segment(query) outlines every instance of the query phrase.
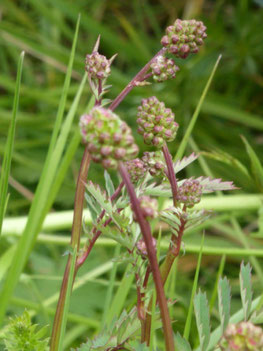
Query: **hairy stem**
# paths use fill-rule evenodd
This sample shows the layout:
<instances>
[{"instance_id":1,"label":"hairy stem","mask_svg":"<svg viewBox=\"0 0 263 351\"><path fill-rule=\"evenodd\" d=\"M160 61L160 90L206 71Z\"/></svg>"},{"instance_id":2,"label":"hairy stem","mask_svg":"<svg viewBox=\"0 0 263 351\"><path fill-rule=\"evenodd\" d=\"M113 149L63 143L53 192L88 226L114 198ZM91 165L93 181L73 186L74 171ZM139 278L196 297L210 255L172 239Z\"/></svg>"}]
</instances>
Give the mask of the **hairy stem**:
<instances>
[{"instance_id":1,"label":"hairy stem","mask_svg":"<svg viewBox=\"0 0 263 351\"><path fill-rule=\"evenodd\" d=\"M174 341L172 328L168 310L167 301L165 296L164 289L160 272L156 255L155 249L152 242L152 236L150 226L143 216L141 211L140 204L138 200L133 186L130 180L129 175L124 165L120 162L119 166L119 170L128 192L130 199L143 236L147 250L148 257L154 281L157 294L157 297L160 309L164 333L166 347L166 351L175 351Z\"/></svg>"},{"instance_id":2,"label":"hairy stem","mask_svg":"<svg viewBox=\"0 0 263 351\"><path fill-rule=\"evenodd\" d=\"M166 162L167 168L168 177L171 187L173 198L173 202L175 208L177 204L177 182L174 170L172 158L166 143L165 143L162 149L164 157Z\"/></svg>"},{"instance_id":3,"label":"hairy stem","mask_svg":"<svg viewBox=\"0 0 263 351\"><path fill-rule=\"evenodd\" d=\"M131 90L136 86L137 82L140 82L145 79L145 76L151 65L156 59L157 57L163 55L167 49L163 48L144 66L130 82L116 98L114 99L109 107L112 111L117 107Z\"/></svg>"},{"instance_id":4,"label":"hairy stem","mask_svg":"<svg viewBox=\"0 0 263 351\"><path fill-rule=\"evenodd\" d=\"M164 261L161 266L160 269L163 285L165 285L173 264L175 260L178 256L180 252L182 238L184 231L186 222L184 221L186 220L181 219L181 223L178 231L178 235L177 236L173 235L172 238L170 247ZM145 340L150 340L151 324L152 318L151 314L147 312L146 315L145 327L144 328ZM147 309L147 311L151 311L152 310L152 306L153 300L151 296Z\"/></svg>"}]
</instances>

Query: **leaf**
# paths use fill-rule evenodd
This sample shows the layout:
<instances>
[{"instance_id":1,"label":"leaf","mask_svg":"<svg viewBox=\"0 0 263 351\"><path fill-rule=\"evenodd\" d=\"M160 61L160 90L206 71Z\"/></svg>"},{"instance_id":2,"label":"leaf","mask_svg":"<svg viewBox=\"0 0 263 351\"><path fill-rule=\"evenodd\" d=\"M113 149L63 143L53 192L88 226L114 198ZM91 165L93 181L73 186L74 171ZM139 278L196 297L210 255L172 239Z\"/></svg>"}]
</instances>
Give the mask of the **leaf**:
<instances>
[{"instance_id":1,"label":"leaf","mask_svg":"<svg viewBox=\"0 0 263 351\"><path fill-rule=\"evenodd\" d=\"M105 179L106 189L109 197L111 197L112 196L115 190L114 187L113 183L109 174L105 169L104 173L104 177Z\"/></svg>"},{"instance_id":2,"label":"leaf","mask_svg":"<svg viewBox=\"0 0 263 351\"><path fill-rule=\"evenodd\" d=\"M179 208L171 207L160 212L160 219L166 223L170 226L170 230L175 234L177 234L180 226L181 225L181 221L180 218L184 215L182 210Z\"/></svg>"},{"instance_id":3,"label":"leaf","mask_svg":"<svg viewBox=\"0 0 263 351\"><path fill-rule=\"evenodd\" d=\"M230 314L231 291L230 287L229 282L226 277L223 279L220 278L218 285L218 304L220 317L222 334L223 334L229 322Z\"/></svg>"},{"instance_id":4,"label":"leaf","mask_svg":"<svg viewBox=\"0 0 263 351\"><path fill-rule=\"evenodd\" d=\"M249 263L245 266L243 261L241 264L239 279L240 277L240 287L241 297L244 313L244 319L247 320L249 316L251 308L252 300L252 290L251 271L252 269Z\"/></svg>"},{"instance_id":5,"label":"leaf","mask_svg":"<svg viewBox=\"0 0 263 351\"><path fill-rule=\"evenodd\" d=\"M175 348L179 351L190 351L192 350L190 346L190 345L187 340L186 340L181 336L179 332L176 333L178 334L176 334L174 339L175 343Z\"/></svg>"},{"instance_id":6,"label":"leaf","mask_svg":"<svg viewBox=\"0 0 263 351\"><path fill-rule=\"evenodd\" d=\"M233 190L237 189L233 183L234 182L230 181L222 182L221 179L213 179L209 177L200 177L195 179L198 180L202 186L203 187L202 190L203 193L210 193L216 191L224 191Z\"/></svg>"},{"instance_id":7,"label":"leaf","mask_svg":"<svg viewBox=\"0 0 263 351\"><path fill-rule=\"evenodd\" d=\"M93 223L95 223L97 222L97 218L101 212L101 209L98 205L97 207L97 203L93 198L93 197L86 193L85 192L85 197L87 204L88 209L91 215Z\"/></svg>"},{"instance_id":8,"label":"leaf","mask_svg":"<svg viewBox=\"0 0 263 351\"><path fill-rule=\"evenodd\" d=\"M258 157L253 149L243 135L242 137L241 135L242 140L244 143L246 147L246 150L251 162L251 170L257 186L260 191L263 192L263 168L261 163Z\"/></svg>"},{"instance_id":9,"label":"leaf","mask_svg":"<svg viewBox=\"0 0 263 351\"><path fill-rule=\"evenodd\" d=\"M199 225L205 221L211 216L212 212L212 211L205 210L201 209L202 210L198 210L190 212L187 213L187 217L185 227L185 229L191 229Z\"/></svg>"},{"instance_id":10,"label":"leaf","mask_svg":"<svg viewBox=\"0 0 263 351\"><path fill-rule=\"evenodd\" d=\"M174 170L175 174L182 170L183 169L196 160L196 159L200 156L194 153L193 153L190 156L186 157L186 156L181 160L176 161L174 164Z\"/></svg>"},{"instance_id":11,"label":"leaf","mask_svg":"<svg viewBox=\"0 0 263 351\"><path fill-rule=\"evenodd\" d=\"M13 151L14 144L17 115L19 100L20 86L22 74L22 69L24 57L24 52L22 52L19 59L15 89L15 93L13 105L12 117L10 125L8 132L7 142L6 143L4 155L1 172L0 181L0 236L2 229L2 224L6 209L7 205L8 197L7 193L8 189L8 182L10 173L11 163Z\"/></svg>"},{"instance_id":12,"label":"leaf","mask_svg":"<svg viewBox=\"0 0 263 351\"><path fill-rule=\"evenodd\" d=\"M194 305L196 320L199 337L200 343L200 347L201 351L206 351L209 343L210 335L210 323L209 308L206 296L206 293L202 293L200 290L199 293L195 296L194 301Z\"/></svg>"},{"instance_id":13,"label":"leaf","mask_svg":"<svg viewBox=\"0 0 263 351\"><path fill-rule=\"evenodd\" d=\"M96 184L95 184L91 181L90 181L86 184L86 188L89 192L104 210L111 216L112 216L113 210L112 204L111 204L105 191L104 191Z\"/></svg>"}]
</instances>

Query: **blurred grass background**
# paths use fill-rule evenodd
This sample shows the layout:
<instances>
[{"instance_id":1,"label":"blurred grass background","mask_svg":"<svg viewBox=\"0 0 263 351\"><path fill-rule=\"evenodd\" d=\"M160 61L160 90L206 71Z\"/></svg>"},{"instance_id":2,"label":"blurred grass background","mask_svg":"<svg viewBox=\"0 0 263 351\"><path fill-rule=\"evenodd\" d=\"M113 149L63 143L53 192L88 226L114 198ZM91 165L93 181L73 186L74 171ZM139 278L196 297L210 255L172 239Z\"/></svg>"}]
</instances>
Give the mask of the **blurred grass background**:
<instances>
[{"instance_id":1,"label":"blurred grass background","mask_svg":"<svg viewBox=\"0 0 263 351\"><path fill-rule=\"evenodd\" d=\"M215 175L226 180L233 180L240 189L240 193L260 193L263 189L254 181L250 167L250 161L240 135L244 135L259 157L263 161L263 132L262 99L263 73L262 65L263 49L263 33L261 29L263 16L263 1L191 0L184 1L166 0L133 0L128 2L116 0L0 0L0 157L2 157L11 115L17 63L21 50L26 52L23 72L17 128L10 183L10 195L7 216L27 215L33 195L41 173L47 150L61 92L78 14L82 14L67 111L70 106L84 72L85 55L90 52L98 35L101 34L100 52L108 57L118 52L109 82L113 86L107 97L113 99L139 70L160 48L160 40L166 27L177 18L194 18L202 20L207 27L208 37L199 54L190 56L187 60L176 59L180 69L175 80L134 89L115 111L133 127L135 137L142 152L149 149L136 134L136 108L142 98L155 95L174 111L180 127L177 140L170 147L174 154L185 131L218 55L222 54L221 61L192 135L200 150L205 151L206 160ZM61 262L61 250L49 244L36 250L31 256L26 272L32 276L29 280L25 279L16 291L17 301L13 300L14 306L24 306L32 301L38 302L56 292L60 284L57 276L62 274L65 262ZM96 274L92 286L79 288L78 297L72 300L71 310L94 319L88 325L96 329L96 322L101 314L101 303L105 298L105 275L97 281ZM53 207L57 210L73 209L73 205L76 179L84 146L79 147ZM182 321L187 310L187 297L184 291L190 291L196 263L194 255L181 258L180 270L188 273L180 281L177 293L183 303L177 308L176 318ZM219 261L206 255L202 263L205 274L201 275L201 282L212 291L214 276ZM85 269L94 269L111 258L113 250L98 246L96 253L92 254ZM239 221L246 233L258 230L258 213L244 213ZM91 167L90 178L102 183L104 175L99 166ZM213 234L223 233L229 239L232 233L230 228L219 224L211 230ZM88 85L79 105L79 116L83 113L90 96ZM204 174L197 162L188 168L186 176ZM238 265L230 264L225 268L234 278L238 276ZM40 316L43 323L52 321L43 308ZM112 268L110 263L102 273L106 274ZM234 279L234 297L239 283ZM49 276L49 284L42 278L42 274ZM237 259L228 257L228 262L233 263ZM75 338L72 331L68 343ZM186 155L193 152L189 145ZM74 329L76 338L81 334ZM132 295L128 303L134 302Z\"/></svg>"}]
</instances>

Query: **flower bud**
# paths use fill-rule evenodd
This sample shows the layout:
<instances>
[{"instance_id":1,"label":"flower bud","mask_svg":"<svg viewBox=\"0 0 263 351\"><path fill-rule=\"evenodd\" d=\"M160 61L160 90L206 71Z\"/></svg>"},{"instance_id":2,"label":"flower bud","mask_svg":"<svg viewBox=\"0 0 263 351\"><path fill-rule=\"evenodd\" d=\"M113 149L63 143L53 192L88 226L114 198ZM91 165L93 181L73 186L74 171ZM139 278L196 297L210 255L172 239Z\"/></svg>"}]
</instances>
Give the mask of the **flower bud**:
<instances>
[{"instance_id":1,"label":"flower bud","mask_svg":"<svg viewBox=\"0 0 263 351\"><path fill-rule=\"evenodd\" d=\"M166 35L162 38L161 43L169 52L180 58L185 58L191 53L197 53L199 50L198 46L200 46L203 44L203 40L207 37L206 31L206 27L204 26L203 22L194 20L183 20L177 19L173 26L169 26L166 30Z\"/></svg>"},{"instance_id":2,"label":"flower bud","mask_svg":"<svg viewBox=\"0 0 263 351\"><path fill-rule=\"evenodd\" d=\"M146 219L152 219L156 217L157 217L158 211L158 203L156 199L150 197L145 195L138 198L143 217ZM134 221L137 221L137 218L134 212ZM132 206L132 210L134 210L133 208Z\"/></svg>"},{"instance_id":3,"label":"flower bud","mask_svg":"<svg viewBox=\"0 0 263 351\"><path fill-rule=\"evenodd\" d=\"M144 163L147 170L153 177L156 177L162 179L165 177L165 172L166 168L165 163L163 159L162 155L163 154L159 151L155 152L144 152L143 155L142 160Z\"/></svg>"},{"instance_id":4,"label":"flower bud","mask_svg":"<svg viewBox=\"0 0 263 351\"><path fill-rule=\"evenodd\" d=\"M173 60L166 58L163 56L158 56L155 62L152 63L150 67L151 67L152 72L154 81L159 82L163 82L169 79L171 79L175 78L176 74L176 73L179 69L179 67L175 65L175 63Z\"/></svg>"},{"instance_id":5,"label":"flower bud","mask_svg":"<svg viewBox=\"0 0 263 351\"><path fill-rule=\"evenodd\" d=\"M125 162L135 157L138 152L138 147L134 142L131 130L125 122L124 122L115 114L111 110L100 107L95 107L87 114L81 116L79 125L80 125L81 132L84 142L88 143L88 150L90 153L93 161L102 163L103 167L116 169L120 160Z\"/></svg>"},{"instance_id":6,"label":"flower bud","mask_svg":"<svg viewBox=\"0 0 263 351\"><path fill-rule=\"evenodd\" d=\"M185 204L185 206L190 208L194 206L196 204L200 202L202 193L202 187L199 182L199 181L192 179L187 179L189 180L185 180L183 184L178 188L177 199L178 202Z\"/></svg>"},{"instance_id":7,"label":"flower bud","mask_svg":"<svg viewBox=\"0 0 263 351\"><path fill-rule=\"evenodd\" d=\"M90 78L93 79L103 79L107 78L110 74L111 73L110 64L110 60L108 60L105 56L100 54L96 51L86 56L85 67L86 71L87 71Z\"/></svg>"},{"instance_id":8,"label":"flower bud","mask_svg":"<svg viewBox=\"0 0 263 351\"><path fill-rule=\"evenodd\" d=\"M136 245L138 254L142 256L144 258L148 257L147 256L147 250L145 242L142 238L141 240L138 241ZM154 247L155 251L156 249L156 240L153 236L152 239L152 243Z\"/></svg>"},{"instance_id":9,"label":"flower bud","mask_svg":"<svg viewBox=\"0 0 263 351\"><path fill-rule=\"evenodd\" d=\"M130 176L131 181L135 184L136 183L141 179L143 178L146 172L146 168L144 162L138 158L131 160L126 162L125 166Z\"/></svg>"},{"instance_id":10,"label":"flower bud","mask_svg":"<svg viewBox=\"0 0 263 351\"><path fill-rule=\"evenodd\" d=\"M138 108L137 117L138 115L137 123L139 124L138 133L143 135L145 143L149 145L153 145L159 148L163 146L164 142L168 142L174 140L178 128L178 124L174 120L174 115L170 109L165 107L164 103L160 101L154 96L147 99L143 99L141 104Z\"/></svg>"},{"instance_id":11,"label":"flower bud","mask_svg":"<svg viewBox=\"0 0 263 351\"><path fill-rule=\"evenodd\" d=\"M263 351L263 332L262 328L256 326L250 322L242 322L237 324L230 324L227 328L219 344L220 350L225 351L233 351L237 350L242 351Z\"/></svg>"}]
</instances>

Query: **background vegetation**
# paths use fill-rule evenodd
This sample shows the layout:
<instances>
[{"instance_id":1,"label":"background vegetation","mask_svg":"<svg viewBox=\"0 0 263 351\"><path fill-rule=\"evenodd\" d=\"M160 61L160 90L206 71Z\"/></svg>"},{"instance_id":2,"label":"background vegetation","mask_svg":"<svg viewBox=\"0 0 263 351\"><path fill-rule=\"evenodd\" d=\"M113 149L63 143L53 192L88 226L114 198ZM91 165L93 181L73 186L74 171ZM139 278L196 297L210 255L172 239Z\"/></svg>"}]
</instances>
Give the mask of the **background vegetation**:
<instances>
[{"instance_id":1,"label":"background vegetation","mask_svg":"<svg viewBox=\"0 0 263 351\"><path fill-rule=\"evenodd\" d=\"M188 168L186 176L205 174L208 166L214 176L233 181L241 189L234 192L235 196L246 194L238 200L224 198L224 202L217 217L213 217L206 229L205 245L214 248L225 248L230 250L224 272L233 277L232 285L238 290L238 274L240 261L249 257L235 254L234 247L257 247L259 256L263 256L262 240L263 236L263 212L259 194L263 192L263 181L255 162L251 164L251 149L249 154L240 136L244 136L255 152L259 160L263 160L262 77L263 33L261 29L263 13L262 1L241 0L237 1L208 1L135 0L128 2L113 0L44 0L2 0L0 4L1 19L0 24L0 157L2 158L11 116L18 58L21 51L25 49L25 53L17 126L9 188L10 196L7 212L8 217L27 215L41 174L52 132L66 72L78 14L82 13L71 82L65 112L69 110L83 76L85 55L90 52L98 35L101 34L101 52L109 57L118 52L109 81L113 86L107 97L114 98L137 72L160 48L160 39L166 26L178 18L195 18L203 20L207 28L208 37L200 53L185 60L177 60L180 69L175 80L168 82L135 89L116 110L134 129L134 135L142 151L149 150L142 142L142 138L135 133L136 109L142 97L155 95L172 109L180 126L178 137L172 147L175 153L182 138L218 55L222 53L222 58L193 132L186 154L197 148L204 151L203 163L196 163ZM65 262L61 255L66 249L53 235L39 240L32 253L9 306L9 312L21 313L25 307L36 312L36 322L52 325L54 308ZM113 265L111 258L115 248L101 241L80 273L79 286L71 301L70 330L66 337L65 345L78 344L81 339L97 331L101 318L105 318L105 310L114 312L115 306L107 292L108 279ZM197 257L186 250L187 254L180 259L177 272L168 288L171 297L175 297L180 301L172 308L179 330L183 329ZM75 183L84 146L79 145L52 208L53 213L73 209ZM202 258L200 284L212 294L213 286L220 259L219 255L213 256L209 250ZM4 226L0 249L1 254L18 240L13 234L21 231L21 222L13 221L13 228L8 231L9 226ZM70 221L65 214L60 225L45 226L41 233L58 234L63 239L70 232ZM86 108L91 94L87 84L81 98L72 130L72 136L78 123L78 117ZM261 290L262 278L261 259L254 256L254 285L256 292ZM194 244L197 252L202 230L186 235L186 243ZM128 308L135 300L132 282L122 303ZM103 182L103 170L98 166L91 169L90 179ZM115 283L117 289L122 278L123 266L119 265ZM0 276L2 280L6 269L0 268ZM193 330L191 337L195 339L197 331ZM241 307L232 303L234 311Z\"/></svg>"}]
</instances>

